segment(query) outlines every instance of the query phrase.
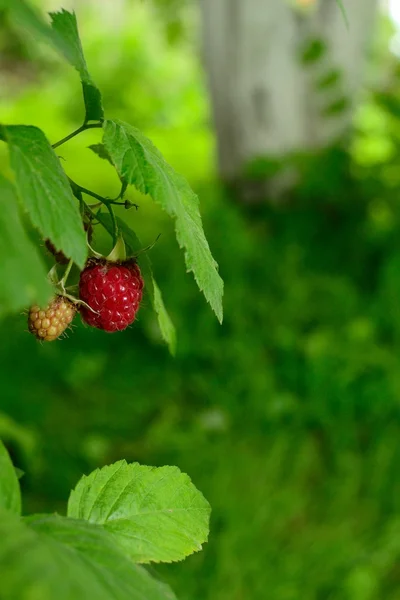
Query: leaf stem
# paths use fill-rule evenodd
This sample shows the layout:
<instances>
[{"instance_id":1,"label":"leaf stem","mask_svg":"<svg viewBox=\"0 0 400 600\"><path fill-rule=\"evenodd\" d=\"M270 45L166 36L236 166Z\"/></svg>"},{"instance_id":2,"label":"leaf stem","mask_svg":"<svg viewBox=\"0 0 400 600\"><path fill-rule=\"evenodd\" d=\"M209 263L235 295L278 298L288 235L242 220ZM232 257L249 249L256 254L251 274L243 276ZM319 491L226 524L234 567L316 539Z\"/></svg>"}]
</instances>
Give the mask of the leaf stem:
<instances>
[{"instance_id":1,"label":"leaf stem","mask_svg":"<svg viewBox=\"0 0 400 600\"><path fill-rule=\"evenodd\" d=\"M68 177L68 179L72 189L74 195L85 208L86 211L90 214L93 219L97 218L91 207L85 202L82 197L82 193L90 196L100 201L100 204L104 204L109 212L113 227L113 236L112 234L114 245L118 238L119 231L117 221L111 204L121 204L114 200L110 200L99 195L81 186Z\"/></svg>"},{"instance_id":2,"label":"leaf stem","mask_svg":"<svg viewBox=\"0 0 400 600\"><path fill-rule=\"evenodd\" d=\"M72 188L75 189L79 190L80 192L92 197L96 199L101 203L107 205L109 202L107 198L105 198L94 192L85 188L79 184L78 184L68 177L70 183Z\"/></svg>"},{"instance_id":3,"label":"leaf stem","mask_svg":"<svg viewBox=\"0 0 400 600\"><path fill-rule=\"evenodd\" d=\"M96 128L100 128L102 127L102 123L98 122L100 123L93 123L91 124L85 123L80 127L68 135L64 138L52 145L53 150L54 149L60 146L79 134L88 129Z\"/></svg>"},{"instance_id":4,"label":"leaf stem","mask_svg":"<svg viewBox=\"0 0 400 600\"><path fill-rule=\"evenodd\" d=\"M109 212L112 223L113 229L113 241L114 245L116 244L118 237L119 233L117 221L112 206L108 203L106 206Z\"/></svg>"},{"instance_id":5,"label":"leaf stem","mask_svg":"<svg viewBox=\"0 0 400 600\"><path fill-rule=\"evenodd\" d=\"M73 265L73 259L69 260L68 264L62 278L59 283L62 288L62 289L65 293L65 285L66 283L72 267Z\"/></svg>"},{"instance_id":6,"label":"leaf stem","mask_svg":"<svg viewBox=\"0 0 400 600\"><path fill-rule=\"evenodd\" d=\"M108 198L104 198L103 200L95 204L91 204L90 207L93 209L97 208L103 204L107 205L126 206L126 202L119 202L115 200L109 200ZM133 204L131 205L137 207L137 205Z\"/></svg>"}]
</instances>

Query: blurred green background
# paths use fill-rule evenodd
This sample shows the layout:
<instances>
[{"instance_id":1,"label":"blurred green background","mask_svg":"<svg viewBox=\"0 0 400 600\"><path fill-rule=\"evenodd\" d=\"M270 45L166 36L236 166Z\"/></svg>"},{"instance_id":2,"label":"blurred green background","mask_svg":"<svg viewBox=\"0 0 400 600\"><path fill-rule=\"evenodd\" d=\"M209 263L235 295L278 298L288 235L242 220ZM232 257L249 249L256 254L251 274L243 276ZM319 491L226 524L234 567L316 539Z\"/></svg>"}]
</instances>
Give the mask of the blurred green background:
<instances>
[{"instance_id":1,"label":"blurred green background","mask_svg":"<svg viewBox=\"0 0 400 600\"><path fill-rule=\"evenodd\" d=\"M147 246L163 233L151 254L155 274L178 333L177 358L169 357L146 299L135 326L122 334L110 335L78 325L69 339L43 346L26 333L25 315L12 316L0 323L0 432L23 476L24 512L64 510L68 492L82 474L121 458L152 465L175 464L188 473L213 506L210 540L202 552L179 564L156 567L159 575L172 585L180 600L394 600L400 597L400 63L390 49L393 26L381 17L369 66L369 80L357 112L351 144L296 158L301 175L289 205L243 205L217 183L214 134L210 119L210 106L198 53L199 9L193 2L130 1L111 24L106 11L89 2L77 6L80 29L90 70L103 93L106 113L141 127L200 194L205 230L225 283L225 320L220 327L186 270L170 223L152 202L130 190L127 197L141 205L138 211L122 212ZM81 124L82 102L76 73L3 19L0 34L0 121L41 126L53 143ZM99 140L98 132L90 130L59 149L67 171L77 182L104 195L119 191L115 174L86 148ZM110 241L99 232L95 247L108 250ZM8 170L5 146L0 147L1 168Z\"/></svg>"}]
</instances>

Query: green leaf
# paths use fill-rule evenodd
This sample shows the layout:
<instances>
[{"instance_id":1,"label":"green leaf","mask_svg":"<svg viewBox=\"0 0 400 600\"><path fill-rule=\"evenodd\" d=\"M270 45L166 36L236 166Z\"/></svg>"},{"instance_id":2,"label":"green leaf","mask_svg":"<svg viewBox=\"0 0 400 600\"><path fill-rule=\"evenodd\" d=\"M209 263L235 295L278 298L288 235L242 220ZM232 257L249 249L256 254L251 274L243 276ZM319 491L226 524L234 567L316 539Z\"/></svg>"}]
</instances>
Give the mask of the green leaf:
<instances>
[{"instance_id":1,"label":"green leaf","mask_svg":"<svg viewBox=\"0 0 400 600\"><path fill-rule=\"evenodd\" d=\"M101 120L104 116L101 100L101 94L91 78L87 68L81 44L75 14L63 10L59 13L52 13L52 26L46 23L39 12L28 3L23 0L0 0L0 8L5 8L9 10L12 20L37 38L41 39L50 45L66 59L80 74L82 84L86 113L85 122L93 120Z\"/></svg>"},{"instance_id":2,"label":"green leaf","mask_svg":"<svg viewBox=\"0 0 400 600\"><path fill-rule=\"evenodd\" d=\"M22 478L25 474L26 473L22 470L16 467L14 467L15 474L18 480L22 479Z\"/></svg>"},{"instance_id":3,"label":"green leaf","mask_svg":"<svg viewBox=\"0 0 400 600\"><path fill-rule=\"evenodd\" d=\"M176 348L176 335L175 328L167 311L163 302L162 295L154 278L152 270L151 262L147 253L143 252L138 255L137 258L145 284L145 290L148 294L154 310L157 316L161 334L168 346L171 354L175 356ZM124 221L117 217L118 228L123 237L130 255L134 255L142 250L143 246L135 233ZM113 225L109 214L98 213L98 219L112 236L113 233Z\"/></svg>"},{"instance_id":4,"label":"green leaf","mask_svg":"<svg viewBox=\"0 0 400 600\"><path fill-rule=\"evenodd\" d=\"M153 285L153 289L150 293L154 309L158 317L158 322L162 336L168 345L171 354L175 357L176 349L176 333L174 325L171 320L164 304L161 292L156 282L152 276L151 281Z\"/></svg>"},{"instance_id":5,"label":"green leaf","mask_svg":"<svg viewBox=\"0 0 400 600\"><path fill-rule=\"evenodd\" d=\"M6 449L1 440L0 441L0 508L11 512L17 515L19 515L21 511L21 497L19 484L17 474Z\"/></svg>"},{"instance_id":6,"label":"green leaf","mask_svg":"<svg viewBox=\"0 0 400 600\"><path fill-rule=\"evenodd\" d=\"M50 13L52 21L52 29L63 41L67 50L66 56L71 65L79 72L81 79L86 111L85 123L92 120L102 120L104 116L102 105L100 92L92 80L87 67L79 35L76 17L75 13L71 13L63 9L61 12Z\"/></svg>"},{"instance_id":7,"label":"green leaf","mask_svg":"<svg viewBox=\"0 0 400 600\"><path fill-rule=\"evenodd\" d=\"M66 50L66 57L68 61L78 72L82 80L90 84L91 78L86 63L79 35L76 17L75 13L71 13L63 9L59 12L50 13L51 21L51 27L64 42Z\"/></svg>"},{"instance_id":8,"label":"green leaf","mask_svg":"<svg viewBox=\"0 0 400 600\"><path fill-rule=\"evenodd\" d=\"M46 271L37 251L27 235L22 225L19 214L16 194L13 185L0 174L0 311L0 315L10 312L16 312L34 303L46 304L51 295L51 288L46 276Z\"/></svg>"},{"instance_id":9,"label":"green leaf","mask_svg":"<svg viewBox=\"0 0 400 600\"><path fill-rule=\"evenodd\" d=\"M203 496L195 487L188 476L175 467L168 466L159 468L143 466L136 463L128 464L123 460L112 465L96 470L88 476L83 476L75 489L71 493L68 504L68 515L100 525L113 535L127 555L135 562L168 562L180 560L192 553L201 550L201 544L208 540L210 506Z\"/></svg>"},{"instance_id":10,"label":"green leaf","mask_svg":"<svg viewBox=\"0 0 400 600\"><path fill-rule=\"evenodd\" d=\"M87 257L87 250L86 237L83 227L77 203L73 196L68 180L61 166L60 162L42 131L36 127L19 125L0 126L0 139L8 142L12 169L15 173L15 184L20 198L28 211L33 224L38 228L44 238L50 238L57 250L63 251L66 256L73 259L79 267L83 267Z\"/></svg>"},{"instance_id":11,"label":"green leaf","mask_svg":"<svg viewBox=\"0 0 400 600\"><path fill-rule=\"evenodd\" d=\"M102 600L176 600L174 595L168 587L152 578L145 569L134 564L121 553L113 541L112 537L100 528L84 522L56 516L35 516L20 520L9 513L0 511L0 570L1 574L0 598L6 600L83 600L91 599Z\"/></svg>"},{"instance_id":12,"label":"green leaf","mask_svg":"<svg viewBox=\"0 0 400 600\"><path fill-rule=\"evenodd\" d=\"M41 39L50 45L64 57L68 60L68 47L56 31L53 31L49 25L44 20L39 12L29 3L22 0L0 0L0 8L8 10L12 20L30 33L37 39Z\"/></svg>"},{"instance_id":13,"label":"green leaf","mask_svg":"<svg viewBox=\"0 0 400 600\"><path fill-rule=\"evenodd\" d=\"M223 289L223 282L218 272L218 266L213 258L203 230L199 207L198 199L185 179L174 171L148 138L137 129L121 121L105 121L104 126L104 144L120 176L126 180L144 194L149 194L175 221L176 234L179 245L184 248L187 270L193 272L197 284L221 322L223 313L222 303Z\"/></svg>"},{"instance_id":14,"label":"green leaf","mask_svg":"<svg viewBox=\"0 0 400 600\"><path fill-rule=\"evenodd\" d=\"M103 143L96 143L98 144L93 144L87 147L91 150L100 158L107 161L114 167L112 160L108 152L105 147Z\"/></svg>"}]
</instances>

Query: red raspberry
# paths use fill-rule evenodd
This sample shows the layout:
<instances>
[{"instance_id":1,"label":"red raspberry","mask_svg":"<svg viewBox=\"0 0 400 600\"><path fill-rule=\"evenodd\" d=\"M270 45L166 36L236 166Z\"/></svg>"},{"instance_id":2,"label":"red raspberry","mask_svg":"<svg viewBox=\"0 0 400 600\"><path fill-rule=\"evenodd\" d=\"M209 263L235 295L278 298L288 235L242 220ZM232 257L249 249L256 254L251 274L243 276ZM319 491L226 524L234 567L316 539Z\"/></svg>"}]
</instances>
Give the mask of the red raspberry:
<instances>
[{"instance_id":1,"label":"red raspberry","mask_svg":"<svg viewBox=\"0 0 400 600\"><path fill-rule=\"evenodd\" d=\"M61 335L71 323L76 313L76 309L73 303L63 296L56 296L46 307L32 306L29 310L28 323L29 331L38 339L42 341L53 341L60 337Z\"/></svg>"},{"instance_id":2,"label":"red raspberry","mask_svg":"<svg viewBox=\"0 0 400 600\"><path fill-rule=\"evenodd\" d=\"M79 286L80 292L80 297L92 310L83 306L80 309L83 320L89 325L110 332L121 331L128 327L134 320L142 298L142 292L144 284L138 265L133 259L121 263L111 262L104 259L94 259L89 260L85 268L81 273Z\"/></svg>"}]
</instances>

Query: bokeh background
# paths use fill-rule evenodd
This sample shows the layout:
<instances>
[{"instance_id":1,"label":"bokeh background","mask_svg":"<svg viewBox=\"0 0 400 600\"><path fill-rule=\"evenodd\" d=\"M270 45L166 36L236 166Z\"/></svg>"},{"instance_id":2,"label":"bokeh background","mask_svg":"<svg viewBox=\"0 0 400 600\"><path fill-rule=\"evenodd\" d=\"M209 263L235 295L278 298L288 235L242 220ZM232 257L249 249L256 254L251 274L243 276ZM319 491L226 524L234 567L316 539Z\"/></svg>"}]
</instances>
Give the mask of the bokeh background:
<instances>
[{"instance_id":1,"label":"bokeh background","mask_svg":"<svg viewBox=\"0 0 400 600\"><path fill-rule=\"evenodd\" d=\"M374 22L364 79L358 95L351 132L345 142L283 158L263 156L235 175L242 183L222 185L218 174L217 143L208 88L201 57L201 12L195 0L115 0L62 2L37 0L39 8L75 7L89 68L104 96L105 113L136 125L152 138L175 168L187 177L200 196L206 233L225 282L225 320L220 327L186 270L170 223L152 202L130 190L127 196L141 208L122 213L147 245L163 234L151 253L155 274L178 333L177 357L169 357L147 299L133 328L122 334L108 335L79 325L67 340L42 346L27 333L24 314L0 322L0 433L23 475L24 512L64 511L68 492L82 474L121 458L152 465L175 464L188 473L213 506L210 540L202 552L179 564L156 567L160 576L170 583L181 600L394 600L400 598L400 76L397 1L382 4ZM0 121L41 126L52 142L61 138L81 124L83 112L78 77L51 52L1 17L0 38ZM115 173L86 148L100 138L92 129L60 148L66 170L77 182L106 196L119 191ZM283 198L269 197L265 176L277 177L288 164L298 173ZM305 18L315 2L292 2L292 9ZM311 64L321 52L315 39L302 58ZM107 250L111 241L99 231L95 247ZM0 147L0 166L7 171L6 150ZM325 118L334 120L343 104Z\"/></svg>"}]
</instances>

